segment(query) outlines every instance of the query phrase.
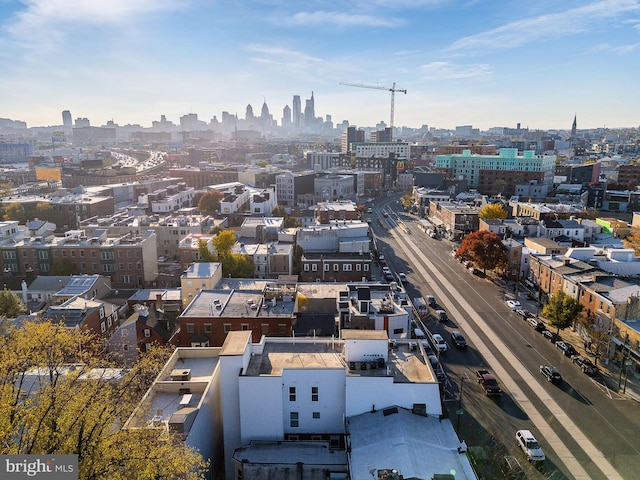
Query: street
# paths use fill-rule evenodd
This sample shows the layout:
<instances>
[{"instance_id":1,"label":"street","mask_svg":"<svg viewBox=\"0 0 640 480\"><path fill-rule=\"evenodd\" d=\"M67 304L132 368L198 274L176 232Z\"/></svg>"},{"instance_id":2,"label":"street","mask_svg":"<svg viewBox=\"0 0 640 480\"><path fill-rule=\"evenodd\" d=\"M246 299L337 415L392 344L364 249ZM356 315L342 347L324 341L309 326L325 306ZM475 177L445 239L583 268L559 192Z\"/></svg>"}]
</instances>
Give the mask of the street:
<instances>
[{"instance_id":1,"label":"street","mask_svg":"<svg viewBox=\"0 0 640 480\"><path fill-rule=\"evenodd\" d=\"M548 459L534 471L528 464L525 468L548 478L637 478L637 467L640 463L640 440L636 434L640 425L637 403L618 395L596 380L584 374L557 348L505 304L506 298L513 298L514 293L472 273L451 256L452 242L431 238L425 234L416 217L389 211L401 209L394 199L388 198L375 203L374 214L380 221L372 221L378 250L385 255L388 264L394 272L404 272L407 277L406 287L410 297L432 295L448 313L449 319L445 324L430 319L425 327L449 340L452 329L461 330L470 345L466 351L451 349L441 356L449 378L444 387L444 402L454 426L459 427L459 436L469 445L491 445L490 451L500 450L500 445L526 465L525 457L515 447L514 432L524 428L534 431ZM497 377L503 390L502 396L488 398L476 383L474 371L479 368L487 368ZM538 372L541 364L554 365L562 374L564 381L557 385L551 384Z\"/></svg>"}]
</instances>

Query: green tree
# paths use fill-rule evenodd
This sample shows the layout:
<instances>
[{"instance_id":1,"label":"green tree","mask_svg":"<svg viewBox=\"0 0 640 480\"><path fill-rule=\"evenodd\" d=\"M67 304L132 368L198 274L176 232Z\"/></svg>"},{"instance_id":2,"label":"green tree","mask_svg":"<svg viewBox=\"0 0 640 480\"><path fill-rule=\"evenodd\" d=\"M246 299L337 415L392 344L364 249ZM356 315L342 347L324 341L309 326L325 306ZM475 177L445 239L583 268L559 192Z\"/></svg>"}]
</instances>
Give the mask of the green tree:
<instances>
[{"instance_id":1,"label":"green tree","mask_svg":"<svg viewBox=\"0 0 640 480\"><path fill-rule=\"evenodd\" d=\"M495 204L488 204L482 207L478 214L479 218L484 219L503 219L507 218L507 213L504 209L501 204L497 203Z\"/></svg>"},{"instance_id":2,"label":"green tree","mask_svg":"<svg viewBox=\"0 0 640 480\"><path fill-rule=\"evenodd\" d=\"M220 209L220 202L224 196L222 192L216 190L213 190L203 193L198 202L197 209L202 212L212 212L216 211Z\"/></svg>"},{"instance_id":3,"label":"green tree","mask_svg":"<svg viewBox=\"0 0 640 480\"><path fill-rule=\"evenodd\" d=\"M20 297L9 290L5 289L0 292L0 316L4 316L7 318L16 318L18 315L27 313L27 309Z\"/></svg>"},{"instance_id":4,"label":"green tree","mask_svg":"<svg viewBox=\"0 0 640 480\"><path fill-rule=\"evenodd\" d=\"M550 326L556 328L558 333L563 329L570 327L579 316L583 309L583 305L575 298L567 294L563 291L559 290L550 297L548 302L544 307L541 314L546 318Z\"/></svg>"},{"instance_id":5,"label":"green tree","mask_svg":"<svg viewBox=\"0 0 640 480\"><path fill-rule=\"evenodd\" d=\"M117 479L181 479L188 480L202 478L206 463L201 456L171 431L143 428L124 429L119 427L125 424L165 363L170 353L169 349L157 347L146 353L137 364L122 373L118 379L104 377L107 371L101 367L113 367L99 354L81 346L96 340L85 330L68 329L64 325L45 322L27 322L20 328L9 328L5 335L0 336L0 454L77 454L79 459L78 477L83 480ZM74 365L73 369L67 368L71 360Z\"/></svg>"},{"instance_id":6,"label":"green tree","mask_svg":"<svg viewBox=\"0 0 640 480\"><path fill-rule=\"evenodd\" d=\"M241 254L227 254L222 260L223 275L238 278L254 278L255 267L254 264L247 255Z\"/></svg>"},{"instance_id":7,"label":"green tree","mask_svg":"<svg viewBox=\"0 0 640 480\"><path fill-rule=\"evenodd\" d=\"M277 217L284 217L287 215L285 207L281 205L279 205L272 209L272 216Z\"/></svg>"},{"instance_id":8,"label":"green tree","mask_svg":"<svg viewBox=\"0 0 640 480\"><path fill-rule=\"evenodd\" d=\"M58 258L53 260L50 270L50 275L63 276L67 276L77 274L79 273L77 268L69 258Z\"/></svg>"},{"instance_id":9,"label":"green tree","mask_svg":"<svg viewBox=\"0 0 640 480\"><path fill-rule=\"evenodd\" d=\"M214 237L212 239L212 243L215 248L218 259L222 259L227 256L231 254L231 250L236 241L235 233L231 230L224 230Z\"/></svg>"},{"instance_id":10,"label":"green tree","mask_svg":"<svg viewBox=\"0 0 640 480\"><path fill-rule=\"evenodd\" d=\"M198 244L199 256L200 259L199 262L204 262L208 263L215 262L215 257L213 253L209 250L208 242L203 239L200 239Z\"/></svg>"},{"instance_id":11,"label":"green tree","mask_svg":"<svg viewBox=\"0 0 640 480\"><path fill-rule=\"evenodd\" d=\"M633 228L630 233L623 241L625 248L630 248L634 250L636 256L640 255L640 229Z\"/></svg>"},{"instance_id":12,"label":"green tree","mask_svg":"<svg viewBox=\"0 0 640 480\"><path fill-rule=\"evenodd\" d=\"M7 205L4 209L4 220L11 221L17 221L21 224L24 224L26 221L26 213L23 205L18 202L14 202Z\"/></svg>"},{"instance_id":13,"label":"green tree","mask_svg":"<svg viewBox=\"0 0 640 480\"><path fill-rule=\"evenodd\" d=\"M460 259L469 261L473 263L475 267L482 269L485 274L487 270L506 267L507 261L507 251L500 238L496 233L485 230L480 230L472 233L466 236L462 242L460 247L456 252L455 256Z\"/></svg>"}]
</instances>

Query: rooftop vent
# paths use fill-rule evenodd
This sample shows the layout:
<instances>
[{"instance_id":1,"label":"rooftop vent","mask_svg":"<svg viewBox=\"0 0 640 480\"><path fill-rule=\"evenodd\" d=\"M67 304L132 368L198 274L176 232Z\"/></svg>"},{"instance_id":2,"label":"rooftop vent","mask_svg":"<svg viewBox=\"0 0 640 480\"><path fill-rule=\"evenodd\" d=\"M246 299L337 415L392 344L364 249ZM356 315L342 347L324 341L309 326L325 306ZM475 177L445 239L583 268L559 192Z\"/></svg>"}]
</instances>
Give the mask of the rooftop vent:
<instances>
[{"instance_id":1,"label":"rooftop vent","mask_svg":"<svg viewBox=\"0 0 640 480\"><path fill-rule=\"evenodd\" d=\"M171 371L170 377L172 381L190 381L191 377L191 370L189 369L175 369Z\"/></svg>"}]
</instances>

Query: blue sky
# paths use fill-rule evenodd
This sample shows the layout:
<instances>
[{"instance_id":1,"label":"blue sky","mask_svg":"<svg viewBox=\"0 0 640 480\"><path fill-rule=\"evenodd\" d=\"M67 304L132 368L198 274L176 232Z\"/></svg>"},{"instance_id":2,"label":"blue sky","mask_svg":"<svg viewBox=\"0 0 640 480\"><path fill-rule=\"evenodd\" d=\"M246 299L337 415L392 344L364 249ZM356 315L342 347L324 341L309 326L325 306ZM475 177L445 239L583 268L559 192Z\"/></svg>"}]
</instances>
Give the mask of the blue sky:
<instances>
[{"instance_id":1,"label":"blue sky","mask_svg":"<svg viewBox=\"0 0 640 480\"><path fill-rule=\"evenodd\" d=\"M341 85L346 82L407 89L408 94L395 94L395 124L416 127L425 124L446 129L468 124L484 129L496 126L569 129L576 113L579 128L640 126L640 0L464 0L353 0L349 1L235 0L0 0L0 117L26 121L29 126L60 125L62 109L70 109L74 117L88 117L93 125L102 125L111 119L120 124L137 123L148 127L163 114L176 123L181 115L192 112L205 122L227 110L243 118L248 103L258 115L264 100L279 124L285 104L291 106L295 93L304 101L314 92L317 117L330 114L334 123L347 119L352 125L371 126L390 119L390 93Z\"/></svg>"}]
</instances>

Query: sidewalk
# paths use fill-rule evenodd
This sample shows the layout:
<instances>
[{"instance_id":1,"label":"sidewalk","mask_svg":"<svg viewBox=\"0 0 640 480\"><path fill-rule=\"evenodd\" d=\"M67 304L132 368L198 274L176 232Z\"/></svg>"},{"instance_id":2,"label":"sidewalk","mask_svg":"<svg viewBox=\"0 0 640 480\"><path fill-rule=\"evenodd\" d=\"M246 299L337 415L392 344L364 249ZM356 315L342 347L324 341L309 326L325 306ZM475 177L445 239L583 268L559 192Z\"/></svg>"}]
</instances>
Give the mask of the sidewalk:
<instances>
[{"instance_id":1,"label":"sidewalk","mask_svg":"<svg viewBox=\"0 0 640 480\"><path fill-rule=\"evenodd\" d=\"M624 371L621 372L621 367L611 361L607 362L603 358L598 359L597 364L595 357L584 348L584 339L576 332L569 328L560 331L560 335L563 340L571 344L582 355L588 358L598 367L599 372L593 379L601 380L606 387L620 395L636 401L640 403L640 378L630 366L626 375ZM526 292L518 292L518 300L529 310L535 312L536 310L535 304L529 299ZM545 319L539 313L538 318L542 321L546 323ZM550 330L555 332L555 328Z\"/></svg>"}]
</instances>

